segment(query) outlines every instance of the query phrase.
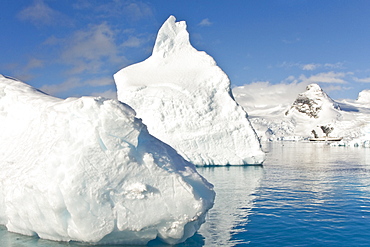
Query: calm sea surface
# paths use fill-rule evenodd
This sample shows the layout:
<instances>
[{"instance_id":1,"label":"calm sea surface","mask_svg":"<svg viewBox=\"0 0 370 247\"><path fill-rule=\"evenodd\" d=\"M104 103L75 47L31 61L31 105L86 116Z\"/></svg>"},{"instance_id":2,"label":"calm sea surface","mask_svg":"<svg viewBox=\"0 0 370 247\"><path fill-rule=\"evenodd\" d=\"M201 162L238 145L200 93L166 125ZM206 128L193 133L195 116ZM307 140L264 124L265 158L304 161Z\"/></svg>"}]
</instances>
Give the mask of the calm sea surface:
<instances>
[{"instance_id":1,"label":"calm sea surface","mask_svg":"<svg viewBox=\"0 0 370 247\"><path fill-rule=\"evenodd\" d=\"M283 143L267 143L263 145L264 151L268 152L266 161L263 166L209 167L201 167L197 170L214 185L217 195L214 208L209 211L206 222L195 236L179 246L370 246L370 149L358 148L332 147L317 143L303 143L285 142ZM7 232L4 227L0 226L0 247L44 247L85 246L77 243L61 243L43 240L33 237L27 237ZM158 243L151 242L150 246L162 246Z\"/></svg>"}]
</instances>

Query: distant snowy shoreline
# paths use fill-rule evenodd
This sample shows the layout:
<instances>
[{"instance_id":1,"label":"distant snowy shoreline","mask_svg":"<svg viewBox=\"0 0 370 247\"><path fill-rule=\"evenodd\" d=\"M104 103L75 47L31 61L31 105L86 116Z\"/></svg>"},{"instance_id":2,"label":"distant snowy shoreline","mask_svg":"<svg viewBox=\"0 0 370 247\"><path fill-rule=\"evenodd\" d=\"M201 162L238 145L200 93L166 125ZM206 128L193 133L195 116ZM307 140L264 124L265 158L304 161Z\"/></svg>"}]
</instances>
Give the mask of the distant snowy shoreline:
<instances>
[{"instance_id":1,"label":"distant snowy shoreline","mask_svg":"<svg viewBox=\"0 0 370 247\"><path fill-rule=\"evenodd\" d=\"M369 147L368 143L370 139L370 90L365 90L360 93L358 99L354 101L343 100L341 101L334 101L316 84L311 84L307 86L306 90L295 95L284 91L278 90L269 92L251 85L246 85L234 88L233 93L236 100L248 113L251 123L262 141L305 141L316 136L321 137L328 135L332 137L340 137L344 139L340 142L331 145L351 146L358 146ZM330 130L330 133L324 133L323 129Z\"/></svg>"}]
</instances>

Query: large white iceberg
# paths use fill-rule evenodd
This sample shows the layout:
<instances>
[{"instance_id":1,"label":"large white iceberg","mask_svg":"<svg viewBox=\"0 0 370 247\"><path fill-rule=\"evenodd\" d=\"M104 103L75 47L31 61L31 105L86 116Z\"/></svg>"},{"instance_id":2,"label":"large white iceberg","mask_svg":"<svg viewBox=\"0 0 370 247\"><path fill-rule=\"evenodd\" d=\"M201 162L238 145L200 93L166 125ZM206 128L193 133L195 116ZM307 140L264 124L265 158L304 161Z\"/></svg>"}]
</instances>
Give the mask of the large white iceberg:
<instances>
[{"instance_id":1,"label":"large white iceberg","mask_svg":"<svg viewBox=\"0 0 370 247\"><path fill-rule=\"evenodd\" d=\"M158 238L170 244L178 243L193 235L203 222L208 209L212 207L215 195L212 185L197 173L193 165L186 161L172 148L150 135L139 119L135 118L135 112L129 107L115 100L89 97L60 99L49 96L19 81L0 76L0 224L5 225L9 231L53 240L104 243L144 244L153 239Z\"/></svg>"},{"instance_id":2,"label":"large white iceberg","mask_svg":"<svg viewBox=\"0 0 370 247\"><path fill-rule=\"evenodd\" d=\"M159 30L152 55L144 61L125 68L116 73L114 77L117 87L119 100L131 106L137 113L137 117L141 118L148 127L149 133L173 147L187 160L197 165L220 165L261 164L264 159L264 154L261 150L259 141L242 107L237 104L233 98L230 88L230 82L228 77L217 65L213 58L204 52L197 51L190 43L185 21L177 22L171 15Z\"/></svg>"}]
</instances>

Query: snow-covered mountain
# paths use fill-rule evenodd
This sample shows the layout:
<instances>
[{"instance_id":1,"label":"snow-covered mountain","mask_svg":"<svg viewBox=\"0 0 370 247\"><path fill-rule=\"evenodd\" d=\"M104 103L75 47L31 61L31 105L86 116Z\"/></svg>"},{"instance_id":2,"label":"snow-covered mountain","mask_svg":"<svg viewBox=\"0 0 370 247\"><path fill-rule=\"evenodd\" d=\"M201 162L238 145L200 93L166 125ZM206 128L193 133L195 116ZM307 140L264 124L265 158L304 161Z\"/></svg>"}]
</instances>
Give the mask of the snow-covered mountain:
<instances>
[{"instance_id":1,"label":"snow-covered mountain","mask_svg":"<svg viewBox=\"0 0 370 247\"><path fill-rule=\"evenodd\" d=\"M320 87L319 85L315 84L311 84L307 86L305 93L300 93L289 110L284 114L288 116L291 115L306 115L310 118L319 119L322 121L332 118L340 118L340 112L339 105L332 100Z\"/></svg>"},{"instance_id":2,"label":"snow-covered mountain","mask_svg":"<svg viewBox=\"0 0 370 247\"><path fill-rule=\"evenodd\" d=\"M294 135L297 135L305 137L312 135L320 136L322 132L322 128L329 128L334 130L333 124L342 118L342 115L339 106L321 89L319 85L315 84L311 84L306 87L305 92L299 94L293 103L289 110L286 111L285 114L288 119L296 123L294 133Z\"/></svg>"},{"instance_id":3,"label":"snow-covered mountain","mask_svg":"<svg viewBox=\"0 0 370 247\"><path fill-rule=\"evenodd\" d=\"M264 91L259 91L247 92L248 87L239 87L232 89L236 99L246 110L256 131L262 140L301 140L316 136L325 136L327 132L331 137L342 137L347 141L360 138L365 138L369 133L370 108L366 106L369 93L366 91L361 92L358 100L352 102L343 100L337 102L333 100L316 84L311 84L307 86L305 91L298 94L292 103L288 104L286 100L276 101L267 103L263 101L255 101ZM249 100L250 95L254 94L253 100Z\"/></svg>"},{"instance_id":4,"label":"snow-covered mountain","mask_svg":"<svg viewBox=\"0 0 370 247\"><path fill-rule=\"evenodd\" d=\"M185 21L177 22L174 16L170 16L159 30L152 55L144 61L125 68L116 73L114 77L117 87L119 100L131 106L147 126L150 133L174 148L187 160L197 165L220 165L261 164L264 159L264 154L261 150L259 141L248 119L245 111L236 103L231 94L229 78L217 65L213 58L204 52L197 51L190 43Z\"/></svg>"},{"instance_id":5,"label":"snow-covered mountain","mask_svg":"<svg viewBox=\"0 0 370 247\"><path fill-rule=\"evenodd\" d=\"M172 148L150 135L139 119L135 118L135 113L130 107L115 100L89 97L60 99L49 96L19 81L1 76L0 77L0 222L10 231L28 235L37 235L42 238L61 241L80 241L92 243L110 243L145 244L150 240L158 238L170 244L178 243L193 235L204 221L206 212L212 207L215 194L211 185L197 173L194 166L185 160Z\"/></svg>"}]
</instances>

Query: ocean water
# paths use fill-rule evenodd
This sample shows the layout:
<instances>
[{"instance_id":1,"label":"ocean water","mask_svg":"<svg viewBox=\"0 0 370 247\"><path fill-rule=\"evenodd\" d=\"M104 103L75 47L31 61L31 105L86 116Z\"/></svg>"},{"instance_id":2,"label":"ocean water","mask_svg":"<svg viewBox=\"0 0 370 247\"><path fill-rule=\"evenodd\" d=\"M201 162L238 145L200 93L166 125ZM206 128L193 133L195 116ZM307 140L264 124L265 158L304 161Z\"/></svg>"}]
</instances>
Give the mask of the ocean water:
<instances>
[{"instance_id":1,"label":"ocean water","mask_svg":"<svg viewBox=\"0 0 370 247\"><path fill-rule=\"evenodd\" d=\"M267 153L267 158L263 166L198 167L198 171L211 182L215 185L217 195L214 208L209 211L206 221L196 235L178 246L370 246L370 149L362 148L331 147L321 143L283 142L285 143L264 143L263 148ZM0 247L44 247L87 246L79 243L65 243L49 241L7 232L5 227L0 226ZM149 246L162 246L163 244L153 241Z\"/></svg>"}]
</instances>

